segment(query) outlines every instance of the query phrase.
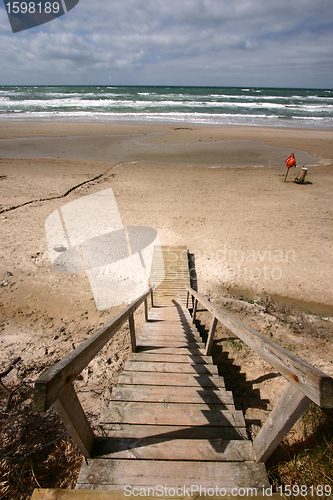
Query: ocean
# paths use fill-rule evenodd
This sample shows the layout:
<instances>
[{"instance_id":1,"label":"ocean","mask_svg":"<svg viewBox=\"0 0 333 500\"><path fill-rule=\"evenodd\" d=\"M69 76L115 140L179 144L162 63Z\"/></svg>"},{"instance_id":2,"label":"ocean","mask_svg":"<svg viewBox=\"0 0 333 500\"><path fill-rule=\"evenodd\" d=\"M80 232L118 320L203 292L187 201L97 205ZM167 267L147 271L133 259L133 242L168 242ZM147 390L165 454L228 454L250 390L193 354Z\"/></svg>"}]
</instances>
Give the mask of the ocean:
<instances>
[{"instance_id":1,"label":"ocean","mask_svg":"<svg viewBox=\"0 0 333 500\"><path fill-rule=\"evenodd\" d=\"M0 120L45 120L103 122L118 122L171 123L201 125L235 125L281 127L327 129L333 129L333 90L272 88L197 87L130 86L0 86Z\"/></svg>"}]
</instances>

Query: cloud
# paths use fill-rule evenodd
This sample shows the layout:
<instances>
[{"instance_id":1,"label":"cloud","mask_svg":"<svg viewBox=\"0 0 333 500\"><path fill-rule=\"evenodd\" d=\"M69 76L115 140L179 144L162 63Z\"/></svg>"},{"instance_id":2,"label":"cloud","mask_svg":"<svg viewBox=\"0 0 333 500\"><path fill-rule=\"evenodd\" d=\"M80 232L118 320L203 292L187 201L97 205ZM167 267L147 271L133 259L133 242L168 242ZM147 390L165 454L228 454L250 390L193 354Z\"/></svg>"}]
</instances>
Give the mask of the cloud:
<instances>
[{"instance_id":1,"label":"cloud","mask_svg":"<svg viewBox=\"0 0 333 500\"><path fill-rule=\"evenodd\" d=\"M264 0L177 0L115 0L111 3L104 0L81 0L75 8L64 16L43 26L14 35L10 32L4 9L0 7L0 63L2 68L0 84L16 84L73 84L77 83L108 84L110 75L114 84L142 84L296 86L332 87L333 5L331 0L301 0L268 2Z\"/></svg>"}]
</instances>

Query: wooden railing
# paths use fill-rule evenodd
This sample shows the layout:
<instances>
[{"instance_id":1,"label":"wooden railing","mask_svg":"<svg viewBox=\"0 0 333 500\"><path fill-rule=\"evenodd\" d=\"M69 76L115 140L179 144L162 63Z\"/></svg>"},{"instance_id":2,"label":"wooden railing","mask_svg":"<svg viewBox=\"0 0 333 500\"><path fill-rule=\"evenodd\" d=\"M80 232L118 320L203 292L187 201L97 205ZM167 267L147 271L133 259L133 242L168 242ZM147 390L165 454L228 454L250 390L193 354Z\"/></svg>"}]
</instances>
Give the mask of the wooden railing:
<instances>
[{"instance_id":1,"label":"wooden railing","mask_svg":"<svg viewBox=\"0 0 333 500\"><path fill-rule=\"evenodd\" d=\"M312 401L322 408L333 408L333 379L319 370L217 307L190 287L185 285L187 292L187 308L189 304L189 296L194 298L192 321L195 322L198 304L200 304L213 315L205 350L206 355L210 354L217 322L219 321L235 334L263 358L289 381L288 386L254 441L253 446L257 461L265 462ZM33 407L35 411L43 412L54 406L71 436L85 457L90 458L95 440L95 436L78 399L73 386L73 382L81 372L115 334L125 322L129 322L132 352L136 351L136 343L134 319L134 313L143 302L146 322L148 318L148 296L151 296L151 306L153 306L153 290L151 289L141 296L59 362L49 367L43 372L35 383Z\"/></svg>"},{"instance_id":2,"label":"wooden railing","mask_svg":"<svg viewBox=\"0 0 333 500\"><path fill-rule=\"evenodd\" d=\"M281 398L271 413L255 439L253 445L256 458L258 462L265 462L312 401L322 408L333 408L333 379L324 373L277 344L217 307L190 287L186 286L187 292L187 308L188 308L190 295L194 298L192 321L195 322L198 303L212 314L212 320L206 344L205 354L209 355L212 345L217 322L219 321L250 347L289 381L288 385Z\"/></svg>"},{"instance_id":3,"label":"wooden railing","mask_svg":"<svg viewBox=\"0 0 333 500\"><path fill-rule=\"evenodd\" d=\"M129 321L132 352L136 351L136 342L134 320L134 312L144 301L145 313L145 320L148 321L148 296L151 295L151 303L153 307L153 290L151 289L132 303L73 351L60 361L49 367L43 372L35 383L33 405L34 410L40 412L47 411L53 404L74 441L79 447L84 456L89 458L95 441L95 436L78 399L73 386L73 382L81 372L114 335L125 322Z\"/></svg>"}]
</instances>

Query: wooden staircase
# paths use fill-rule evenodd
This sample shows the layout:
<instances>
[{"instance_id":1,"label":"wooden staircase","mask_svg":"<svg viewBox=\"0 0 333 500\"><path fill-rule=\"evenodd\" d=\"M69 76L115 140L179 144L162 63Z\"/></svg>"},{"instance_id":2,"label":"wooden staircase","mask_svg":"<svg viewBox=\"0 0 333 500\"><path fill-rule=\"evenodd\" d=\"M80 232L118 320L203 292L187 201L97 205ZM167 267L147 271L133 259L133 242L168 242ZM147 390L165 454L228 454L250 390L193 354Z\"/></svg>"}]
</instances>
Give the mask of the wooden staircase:
<instances>
[{"instance_id":1,"label":"wooden staircase","mask_svg":"<svg viewBox=\"0 0 333 500\"><path fill-rule=\"evenodd\" d=\"M188 258L188 252L186 246L162 246L162 260L160 257L159 259L160 253L156 256L154 255L150 277L152 285L156 282L158 283L162 280L164 281L154 289L154 305L160 305L171 304L173 299L177 299L181 304L185 305L186 302L187 292L184 285L190 285L190 280Z\"/></svg>"},{"instance_id":2,"label":"wooden staircase","mask_svg":"<svg viewBox=\"0 0 333 500\"><path fill-rule=\"evenodd\" d=\"M189 274L184 257L187 253L186 248L163 247L165 278L161 285L154 290L154 304L137 340L137 352L131 354L112 394L110 406L102 411L100 425L102 436L96 439L91 457L83 463L76 489L118 490L123 492L125 488L156 488L160 486L167 488L193 487L225 489L230 492L233 488L261 488L269 486L265 465L254 461L252 442L248 438L243 413L235 409L232 392L226 390L223 378L219 376L210 356L205 356L204 345L185 305L184 283L189 284ZM157 265L151 274L160 277L163 270Z\"/></svg>"},{"instance_id":3,"label":"wooden staircase","mask_svg":"<svg viewBox=\"0 0 333 500\"><path fill-rule=\"evenodd\" d=\"M35 489L32 500L78 499L101 500L147 496L154 498L248 497L267 498L279 498L279 493L271 493L264 464L295 423L313 401L319 408L333 408L333 379L321 371L219 308L196 291L194 282L190 287L185 247L164 247L157 252L151 274L151 288L135 300L61 360L45 369L34 384L33 409L42 413L54 406L72 438L85 457L75 490L61 490ZM232 393L226 390L223 382L209 356L217 322L220 322L290 382L253 442L248 439L242 412L235 410ZM75 391L74 382L77 377L127 321L129 325L132 352L117 385L113 390L109 408L103 410L101 416L101 436L95 436ZM198 305L211 313L211 325L205 347L194 324ZM135 336L134 313L143 303L146 321L139 337ZM193 301L192 318L187 309L189 300ZM148 315L148 298L152 306Z\"/></svg>"}]
</instances>

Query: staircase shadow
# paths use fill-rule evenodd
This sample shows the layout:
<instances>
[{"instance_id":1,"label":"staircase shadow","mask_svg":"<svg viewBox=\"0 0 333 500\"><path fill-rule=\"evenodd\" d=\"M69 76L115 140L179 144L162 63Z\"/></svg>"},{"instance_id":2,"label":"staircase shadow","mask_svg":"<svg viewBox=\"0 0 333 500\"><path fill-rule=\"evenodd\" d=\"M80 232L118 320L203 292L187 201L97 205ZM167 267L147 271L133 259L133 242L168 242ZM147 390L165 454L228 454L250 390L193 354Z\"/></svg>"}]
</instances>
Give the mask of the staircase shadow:
<instances>
[{"instance_id":1,"label":"staircase shadow","mask_svg":"<svg viewBox=\"0 0 333 500\"><path fill-rule=\"evenodd\" d=\"M188 263L189 269L190 285L193 290L198 291L197 276L195 264L195 255L192 253L188 252Z\"/></svg>"},{"instance_id":2,"label":"staircase shadow","mask_svg":"<svg viewBox=\"0 0 333 500\"><path fill-rule=\"evenodd\" d=\"M226 389L233 392L235 407L237 410L241 410L245 413L247 409L252 408L263 410L268 410L269 400L260 398L260 390L253 387L253 383L259 383L268 379L277 377L278 375L274 373L269 373L255 380L250 381L246 379L246 374L241 372L241 367L234 363L235 360L230 356L230 351L226 345L222 346L215 339L212 346L211 355L213 358L213 363L217 366L219 375L224 378ZM204 342L206 343L209 331L204 323L196 319L195 324ZM260 425L261 421L246 421L249 423Z\"/></svg>"}]
</instances>

